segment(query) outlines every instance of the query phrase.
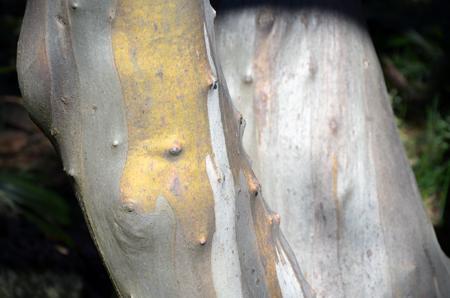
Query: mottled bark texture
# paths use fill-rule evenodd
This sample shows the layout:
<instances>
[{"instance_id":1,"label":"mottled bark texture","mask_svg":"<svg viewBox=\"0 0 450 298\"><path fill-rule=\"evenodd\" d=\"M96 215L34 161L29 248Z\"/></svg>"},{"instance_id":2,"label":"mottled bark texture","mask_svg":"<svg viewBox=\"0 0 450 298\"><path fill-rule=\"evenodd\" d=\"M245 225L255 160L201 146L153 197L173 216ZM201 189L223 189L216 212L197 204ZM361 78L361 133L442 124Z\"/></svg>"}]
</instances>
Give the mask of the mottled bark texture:
<instances>
[{"instance_id":1,"label":"mottled bark texture","mask_svg":"<svg viewBox=\"0 0 450 298\"><path fill-rule=\"evenodd\" d=\"M212 10L208 2L195 0L29 0L27 6L18 50L18 72L25 105L35 120L52 139L60 152L66 172L73 178L78 197L95 241L120 295L126 297L298 297L310 295L297 264L278 229L279 216L268 210L259 191L259 186L241 148L243 121L231 104L227 88L216 60Z\"/></svg>"},{"instance_id":2,"label":"mottled bark texture","mask_svg":"<svg viewBox=\"0 0 450 298\"><path fill-rule=\"evenodd\" d=\"M416 183L397 133L381 70L369 36L359 18L357 1L318 1L273 2L273 6L257 5L256 1L231 1L216 22L216 34L219 56L232 98L248 123L243 145L249 155L270 207L281 214L281 228L294 251L306 279L318 297L450 297L449 262L437 243L433 228L424 211Z\"/></svg>"}]
</instances>

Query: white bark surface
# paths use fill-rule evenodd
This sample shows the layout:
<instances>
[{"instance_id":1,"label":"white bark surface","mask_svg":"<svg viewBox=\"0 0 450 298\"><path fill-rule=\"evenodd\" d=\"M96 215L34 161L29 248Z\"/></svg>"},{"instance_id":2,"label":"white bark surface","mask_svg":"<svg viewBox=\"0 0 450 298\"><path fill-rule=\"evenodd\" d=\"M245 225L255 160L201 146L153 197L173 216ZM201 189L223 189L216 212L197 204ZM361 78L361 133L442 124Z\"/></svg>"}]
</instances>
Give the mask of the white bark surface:
<instances>
[{"instance_id":1,"label":"white bark surface","mask_svg":"<svg viewBox=\"0 0 450 298\"><path fill-rule=\"evenodd\" d=\"M357 17L357 7L345 4L348 9L340 7L339 12L323 1L316 1L316 8L296 7L275 8L251 6L226 11L218 16L216 32L221 63L232 99L247 121L247 128L244 137L244 148L250 156L254 170L263 187L263 193L272 209L281 214L281 228L294 251L306 279L318 297L446 297L450 295L449 262L438 245L432 226L425 213L413 174L408 163L397 133L381 70L369 36Z\"/></svg>"}]
</instances>

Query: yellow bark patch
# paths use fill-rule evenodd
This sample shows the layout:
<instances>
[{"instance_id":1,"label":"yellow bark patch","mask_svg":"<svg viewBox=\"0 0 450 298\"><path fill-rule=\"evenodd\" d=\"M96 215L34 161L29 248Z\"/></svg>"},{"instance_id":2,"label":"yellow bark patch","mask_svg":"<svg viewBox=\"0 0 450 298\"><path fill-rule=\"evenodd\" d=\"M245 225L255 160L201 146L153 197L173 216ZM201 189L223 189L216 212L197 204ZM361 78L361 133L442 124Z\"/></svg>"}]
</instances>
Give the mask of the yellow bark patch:
<instances>
[{"instance_id":1,"label":"yellow bark patch","mask_svg":"<svg viewBox=\"0 0 450 298\"><path fill-rule=\"evenodd\" d=\"M207 95L210 75L203 33L203 13L200 1L171 0L120 0L118 4L116 15L113 25L113 45L115 61L121 82L125 104L128 129L128 153L125 168L121 180L121 189L123 204L131 205L142 212L150 212L154 209L157 198L162 195L173 208L184 234L190 242L198 243L198 239L209 234L214 226L213 198L205 168L205 157L212 154L207 111Z\"/></svg>"}]
</instances>

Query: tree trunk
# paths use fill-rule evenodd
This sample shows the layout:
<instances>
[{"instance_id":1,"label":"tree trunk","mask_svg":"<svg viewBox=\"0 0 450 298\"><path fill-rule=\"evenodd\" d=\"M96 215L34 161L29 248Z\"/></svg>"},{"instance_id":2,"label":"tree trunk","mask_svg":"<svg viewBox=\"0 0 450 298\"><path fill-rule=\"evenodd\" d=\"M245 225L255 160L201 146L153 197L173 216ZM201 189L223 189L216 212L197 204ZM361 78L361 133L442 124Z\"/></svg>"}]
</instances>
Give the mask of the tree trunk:
<instances>
[{"instance_id":1,"label":"tree trunk","mask_svg":"<svg viewBox=\"0 0 450 298\"><path fill-rule=\"evenodd\" d=\"M71 176L93 237L120 295L127 297L292 297L310 296L297 264L278 229L279 217L267 209L240 144L243 127L241 118L231 105L227 89L215 56L212 11L208 3L200 0L65 0L34 0L28 2L19 44L18 71L25 104L32 116L58 147L67 173Z\"/></svg>"},{"instance_id":2,"label":"tree trunk","mask_svg":"<svg viewBox=\"0 0 450 298\"><path fill-rule=\"evenodd\" d=\"M294 251L306 279L318 297L448 297L450 293L450 268L448 259L440 249L431 224L424 211L416 183L397 133L381 70L370 39L359 16L357 1L318 1L300 1L295 5L284 5L284 1L272 1L278 6L254 5L255 1L230 1L216 22L216 30L219 57L232 98L246 120L248 128L244 137L244 147L251 157L256 175L260 180L270 207L281 214L281 228Z\"/></svg>"}]
</instances>

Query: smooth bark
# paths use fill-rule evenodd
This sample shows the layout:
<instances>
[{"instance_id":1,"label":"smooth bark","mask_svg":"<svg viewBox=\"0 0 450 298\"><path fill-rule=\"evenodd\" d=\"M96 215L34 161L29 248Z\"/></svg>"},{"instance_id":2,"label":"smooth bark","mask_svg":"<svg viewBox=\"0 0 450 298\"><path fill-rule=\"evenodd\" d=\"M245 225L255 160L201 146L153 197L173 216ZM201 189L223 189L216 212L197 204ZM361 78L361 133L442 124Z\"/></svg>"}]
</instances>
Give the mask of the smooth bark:
<instances>
[{"instance_id":1,"label":"smooth bark","mask_svg":"<svg viewBox=\"0 0 450 298\"><path fill-rule=\"evenodd\" d=\"M381 70L370 39L359 16L359 8L356 1L319 1L298 1L296 5L273 1L274 6L256 5L254 1L234 1L218 18L216 25L219 55L232 99L247 121L247 128L244 138L244 147L249 154L256 174L261 182L270 207L281 214L281 227L294 251L305 277L318 297L448 297L450 290L450 262L440 249L431 224L424 211L416 183L397 133Z\"/></svg>"},{"instance_id":2,"label":"smooth bark","mask_svg":"<svg viewBox=\"0 0 450 298\"><path fill-rule=\"evenodd\" d=\"M297 264L278 228L279 216L268 210L259 192L259 186L239 144L244 122L231 104L215 53L212 13L209 3L198 0L117 0L34 0L28 2L19 44L18 59L18 72L25 105L35 120L52 139L58 148L66 171L73 179L77 194L95 241L120 295L127 297L292 297L310 296Z\"/></svg>"}]
</instances>

